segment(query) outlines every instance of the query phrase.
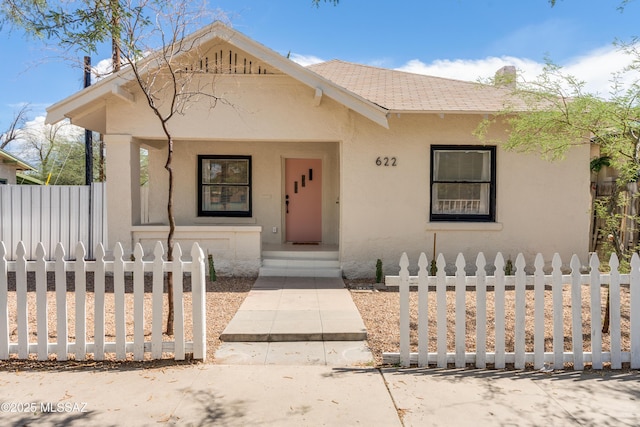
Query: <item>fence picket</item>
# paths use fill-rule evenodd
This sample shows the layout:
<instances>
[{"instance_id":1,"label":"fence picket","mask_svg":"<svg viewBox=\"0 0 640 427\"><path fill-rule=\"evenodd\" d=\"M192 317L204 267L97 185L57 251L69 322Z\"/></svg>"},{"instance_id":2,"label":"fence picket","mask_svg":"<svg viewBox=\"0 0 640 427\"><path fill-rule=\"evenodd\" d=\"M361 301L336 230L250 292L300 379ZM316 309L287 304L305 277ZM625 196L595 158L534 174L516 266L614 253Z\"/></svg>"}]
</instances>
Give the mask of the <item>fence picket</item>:
<instances>
[{"instance_id":1,"label":"fence picket","mask_svg":"<svg viewBox=\"0 0 640 427\"><path fill-rule=\"evenodd\" d=\"M141 244L137 243L134 250L134 267L133 276L134 310L134 359L139 361L144 359L144 330L145 326L144 317L144 264L143 260L144 254Z\"/></svg>"},{"instance_id":2,"label":"fence picket","mask_svg":"<svg viewBox=\"0 0 640 427\"><path fill-rule=\"evenodd\" d=\"M525 327L526 305L525 283L526 279L526 274L524 269L525 265L524 257L521 252L517 257L515 265L516 269L516 278L515 313L515 358L514 367L517 369L524 369L525 365Z\"/></svg>"},{"instance_id":3,"label":"fence picket","mask_svg":"<svg viewBox=\"0 0 640 427\"><path fill-rule=\"evenodd\" d=\"M436 264L437 270L436 276L437 276L436 288L437 296L437 366L440 368L447 368L447 313L446 290L446 282L445 269L446 263L443 255L439 253Z\"/></svg>"},{"instance_id":4,"label":"fence picket","mask_svg":"<svg viewBox=\"0 0 640 427\"><path fill-rule=\"evenodd\" d=\"M476 293L476 368L486 368L486 337L487 315L487 302L486 277L486 273L485 269L486 265L486 260L483 253L481 251L476 258L476 276L477 278Z\"/></svg>"},{"instance_id":5,"label":"fence picket","mask_svg":"<svg viewBox=\"0 0 640 427\"><path fill-rule=\"evenodd\" d=\"M7 254L5 243L0 241L0 360L5 360L9 358L9 338L8 293L8 278L7 274L8 270L7 262L6 258Z\"/></svg>"},{"instance_id":6,"label":"fence picket","mask_svg":"<svg viewBox=\"0 0 640 427\"><path fill-rule=\"evenodd\" d=\"M603 365L602 358L602 337L601 306L601 294L600 271L599 273L600 264L598 256L594 252L590 259L590 274L591 282L590 286L591 326L591 347L592 359L591 361L593 369L602 369Z\"/></svg>"},{"instance_id":7,"label":"fence picket","mask_svg":"<svg viewBox=\"0 0 640 427\"><path fill-rule=\"evenodd\" d=\"M75 259L75 307L76 311L75 324L75 332L76 338L75 355L77 360L84 360L86 357L86 272L85 249L81 241L76 244Z\"/></svg>"},{"instance_id":8,"label":"fence picket","mask_svg":"<svg viewBox=\"0 0 640 427\"><path fill-rule=\"evenodd\" d=\"M114 253L114 295L116 334L115 340L116 344L116 359L121 360L126 359L126 328L125 305L125 290L124 281L125 283L124 270L123 249L121 244L117 242Z\"/></svg>"},{"instance_id":9,"label":"fence picket","mask_svg":"<svg viewBox=\"0 0 640 427\"><path fill-rule=\"evenodd\" d=\"M49 335L48 328L48 315L47 292L47 277L45 255L45 250L43 245L39 244L36 250L36 293L37 327L38 360L43 361L48 359L48 339Z\"/></svg>"},{"instance_id":10,"label":"fence picket","mask_svg":"<svg viewBox=\"0 0 640 427\"><path fill-rule=\"evenodd\" d=\"M16 252L17 259L16 262L16 281L17 321L18 345L18 354L20 358L25 359L29 356L28 342L29 338L28 325L27 286L27 269L25 248L22 242L19 242Z\"/></svg>"},{"instance_id":11,"label":"fence picket","mask_svg":"<svg viewBox=\"0 0 640 427\"><path fill-rule=\"evenodd\" d=\"M542 256L539 252L535 259L534 265L535 269L534 274L534 301L535 305L534 310L534 369L541 369L544 365L544 353L545 349L544 326L545 308L544 297L544 273L543 269L544 265L544 261Z\"/></svg>"},{"instance_id":12,"label":"fence picket","mask_svg":"<svg viewBox=\"0 0 640 427\"><path fill-rule=\"evenodd\" d=\"M67 312L67 304L66 295L67 291L66 276L66 271L65 252L62 244L58 243L55 250L55 257L56 261L55 265L56 299L56 325L57 343L56 352L58 361L65 361L68 357L68 335Z\"/></svg>"},{"instance_id":13,"label":"fence picket","mask_svg":"<svg viewBox=\"0 0 640 427\"><path fill-rule=\"evenodd\" d=\"M630 302L630 338L631 342L630 355L630 365L631 369L640 369L640 256L635 252L632 257L631 264Z\"/></svg>"},{"instance_id":14,"label":"fence picket","mask_svg":"<svg viewBox=\"0 0 640 427\"><path fill-rule=\"evenodd\" d=\"M94 300L95 304L94 313L94 321L95 319L94 330L95 343L94 350L94 359L100 361L104 360L105 330L105 259L104 261L105 253L104 247L101 243L97 245L95 252L96 262L94 276Z\"/></svg>"},{"instance_id":15,"label":"fence picket","mask_svg":"<svg viewBox=\"0 0 640 427\"><path fill-rule=\"evenodd\" d=\"M622 364L621 353L621 341L620 318L620 284L619 261L615 253L612 253L610 260L611 273L610 294L610 330L611 352L611 369L621 369Z\"/></svg>"},{"instance_id":16,"label":"fence picket","mask_svg":"<svg viewBox=\"0 0 640 427\"><path fill-rule=\"evenodd\" d=\"M191 251L192 259L192 288L193 310L193 358L205 361L207 351L206 328L206 289L205 285L204 254L197 242L194 243Z\"/></svg>"},{"instance_id":17,"label":"fence picket","mask_svg":"<svg viewBox=\"0 0 640 427\"><path fill-rule=\"evenodd\" d=\"M204 360L206 356L206 300L204 254L196 243L192 251L192 262L181 261L181 248L177 247L178 260L165 266L160 245L157 245L153 269L155 290L152 298L160 308L158 326L160 340L153 343L153 324L151 341L144 342L144 323L144 304L141 308L134 302L134 313L128 318L125 306L125 279L127 272L135 272L134 289L142 290L140 301L144 301L144 272L146 268L141 247L136 254L136 262L124 262L122 246L117 244L114 251L115 261L105 261L105 249L100 243L95 250L97 257L96 261L86 261L86 251L82 243L78 241L74 253L77 261L67 261L63 244L59 243L56 247L53 261L47 261L45 246L40 243L36 249L36 261L27 261L24 244L19 245L15 252L19 255L16 261L6 260L7 251L4 242L0 242L0 360L6 360L16 353L20 359L28 359L33 352L41 360L45 360L54 353L59 361L67 360L70 354L74 354L76 361L86 359L86 352L94 352L94 360L103 360L105 352L116 353L116 359L125 360L128 352L133 352L136 359L143 359L145 353L150 352L154 358L161 358L164 353L173 351L177 359L184 359L186 351L193 351L194 358ZM163 276L165 270L174 272L179 283L174 289L178 314L175 325L181 330L176 332L180 342L162 341ZM113 271L114 281L114 298L116 325L115 342L105 342L105 278L109 271ZM183 288L184 271L190 271L192 276L193 314L193 342L185 342ZM48 271L54 270L56 343L49 343L47 303ZM95 338L95 343L87 343L87 275L93 271L95 302L93 331ZM9 300L8 277L10 271L16 272L16 304L10 308L16 311L17 342L11 342L9 316ZM67 272L75 273L69 279L74 278L75 310L68 314L67 303L68 293ZM35 273L35 308L32 313L28 301L27 274ZM134 332L142 331L143 341L127 342L126 320L134 319ZM75 342L69 342L69 321L74 318ZM37 331L37 342L29 342L29 330L33 327Z\"/></svg>"},{"instance_id":18,"label":"fence picket","mask_svg":"<svg viewBox=\"0 0 640 427\"><path fill-rule=\"evenodd\" d=\"M455 321L455 364L456 368L464 368L466 365L465 355L466 349L466 310L456 310ZM466 298L466 275L465 270L466 262L461 252L456 259L456 278L455 293L456 307L466 307L465 296Z\"/></svg>"},{"instance_id":19,"label":"fence picket","mask_svg":"<svg viewBox=\"0 0 640 427\"><path fill-rule=\"evenodd\" d=\"M185 360L184 315L183 286L173 286L174 304L174 323L174 342L175 340L174 357L177 360ZM183 278L183 273L182 250L179 243L176 243L174 249L174 258L172 270L173 276L175 278ZM192 284L195 280L193 277L191 277Z\"/></svg>"},{"instance_id":20,"label":"fence picket","mask_svg":"<svg viewBox=\"0 0 640 427\"><path fill-rule=\"evenodd\" d=\"M562 369L564 365L564 350L563 297L562 270L561 272L562 262L558 253L555 253L552 260L552 291L553 313L553 334L554 370Z\"/></svg>"},{"instance_id":21,"label":"fence picket","mask_svg":"<svg viewBox=\"0 0 640 427\"><path fill-rule=\"evenodd\" d=\"M584 370L583 351L582 326L582 303L580 278L581 274L580 269L581 265L577 255L574 254L571 259L570 266L572 270L571 299L572 321L572 342L574 358L574 369L579 370Z\"/></svg>"},{"instance_id":22,"label":"fence picket","mask_svg":"<svg viewBox=\"0 0 640 427\"><path fill-rule=\"evenodd\" d=\"M162 244L159 240L155 245L154 252L152 294L152 358L157 359L161 358L162 354L162 341L163 319L163 287L164 283L163 262L163 249ZM173 286L182 286L182 278L172 278L174 281Z\"/></svg>"},{"instance_id":23,"label":"fence picket","mask_svg":"<svg viewBox=\"0 0 640 427\"><path fill-rule=\"evenodd\" d=\"M409 262L406 252L402 254L399 265L400 266L400 270L399 274L401 282L399 292L401 314L400 315L400 365L406 367L410 365L410 343L409 338L410 328L409 305L409 274L408 270Z\"/></svg>"},{"instance_id":24,"label":"fence picket","mask_svg":"<svg viewBox=\"0 0 640 427\"><path fill-rule=\"evenodd\" d=\"M429 263L424 252L420 255L418 264L419 268L418 273L418 367L424 367L428 366L428 345L429 341L428 326L428 271Z\"/></svg>"},{"instance_id":25,"label":"fence picket","mask_svg":"<svg viewBox=\"0 0 640 427\"><path fill-rule=\"evenodd\" d=\"M495 304L495 355L494 366L498 369L504 369L506 364L505 357L505 271L504 273L505 262L502 254L498 252L494 263L496 270L494 274L495 276Z\"/></svg>"}]
</instances>

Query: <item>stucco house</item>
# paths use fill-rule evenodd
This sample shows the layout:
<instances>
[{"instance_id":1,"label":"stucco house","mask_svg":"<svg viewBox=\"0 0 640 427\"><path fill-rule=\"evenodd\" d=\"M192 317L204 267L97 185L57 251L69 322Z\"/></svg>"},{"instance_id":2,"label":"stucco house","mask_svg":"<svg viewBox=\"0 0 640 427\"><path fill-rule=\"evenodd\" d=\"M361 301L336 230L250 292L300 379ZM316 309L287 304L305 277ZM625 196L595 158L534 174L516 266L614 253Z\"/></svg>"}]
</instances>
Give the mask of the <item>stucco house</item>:
<instances>
[{"instance_id":1,"label":"stucco house","mask_svg":"<svg viewBox=\"0 0 640 427\"><path fill-rule=\"evenodd\" d=\"M33 178L27 175L24 175L23 172L36 170L35 167L16 156L0 148L0 184L40 184L39 180Z\"/></svg>"},{"instance_id":2,"label":"stucco house","mask_svg":"<svg viewBox=\"0 0 640 427\"><path fill-rule=\"evenodd\" d=\"M393 274L403 250L416 259L420 251L431 254L437 236L436 252L445 254L452 263L459 251L472 260L480 250L491 260L498 251L513 258L520 252L531 258L538 252L549 258L556 252L568 260L575 253L587 260L590 200L589 147L576 147L562 162L550 163L536 156L504 151L501 146L483 145L472 133L483 119L503 109L510 88L407 73L335 60L304 67L217 21L191 37L199 52L186 72L196 73L200 82L212 82L210 92L222 100L213 109L204 101L191 106L186 115L174 117L170 124L174 139L176 241L187 243L198 241L215 258L217 270L223 274L318 274L373 277L377 258L382 260L386 274ZM108 245L120 241L129 251L137 241L149 248L155 240L164 240L167 232L166 203L168 183L164 165L167 153L166 140L127 68L49 107L47 120L50 124L68 117L73 124L102 133L107 149ZM149 197L149 223L141 223L139 172L140 148L148 149ZM491 131L494 138L504 137L507 129L496 124Z\"/></svg>"}]
</instances>

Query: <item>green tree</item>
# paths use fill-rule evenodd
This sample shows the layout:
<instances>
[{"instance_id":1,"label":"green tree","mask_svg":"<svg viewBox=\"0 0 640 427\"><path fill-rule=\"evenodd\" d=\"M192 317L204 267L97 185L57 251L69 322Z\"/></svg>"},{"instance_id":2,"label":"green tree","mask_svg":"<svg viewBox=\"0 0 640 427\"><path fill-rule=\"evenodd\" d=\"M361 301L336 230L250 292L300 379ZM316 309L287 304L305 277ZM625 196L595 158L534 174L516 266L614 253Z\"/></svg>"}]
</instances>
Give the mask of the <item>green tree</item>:
<instances>
[{"instance_id":1,"label":"green tree","mask_svg":"<svg viewBox=\"0 0 640 427\"><path fill-rule=\"evenodd\" d=\"M21 156L37 167L37 171L28 173L50 185L84 185L84 133L81 129L64 122L54 125L46 125L37 121L29 123L20 129L19 138L15 140L16 147L13 149L19 151ZM99 143L94 142L94 148Z\"/></svg>"},{"instance_id":2,"label":"green tree","mask_svg":"<svg viewBox=\"0 0 640 427\"><path fill-rule=\"evenodd\" d=\"M640 54L635 43L620 47L634 58L632 65L612 76L612 90L607 98L585 91L585 83L566 73L558 66L549 62L540 76L532 82L519 82L513 97L520 105L512 104L494 118L483 122L476 132L481 139L487 140L489 128L496 121L506 121L509 126L508 139L504 145L506 149L522 152L535 152L550 160L560 160L573 146L594 144L599 147L600 155L590 163L593 171L604 165L609 165L617 170L618 178L610 196L600 199L594 208L605 224L600 233L605 236L611 236L611 249L617 253L621 260L628 259L633 248L626 248L621 245L621 226L624 216L618 208L625 203L635 203L635 200L629 199L628 184L637 182L640 171L640 109L640 88L637 71L640 64ZM630 220L636 222L638 218L634 215Z\"/></svg>"}]
</instances>

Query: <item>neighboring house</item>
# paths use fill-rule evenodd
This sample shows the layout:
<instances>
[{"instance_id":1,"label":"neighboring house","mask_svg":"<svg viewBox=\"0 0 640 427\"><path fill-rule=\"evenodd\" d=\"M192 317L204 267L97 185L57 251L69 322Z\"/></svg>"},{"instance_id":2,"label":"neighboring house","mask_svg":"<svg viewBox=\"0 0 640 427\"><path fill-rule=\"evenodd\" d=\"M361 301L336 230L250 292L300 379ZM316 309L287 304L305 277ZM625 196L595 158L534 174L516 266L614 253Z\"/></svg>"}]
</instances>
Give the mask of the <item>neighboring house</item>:
<instances>
[{"instance_id":1,"label":"neighboring house","mask_svg":"<svg viewBox=\"0 0 640 427\"><path fill-rule=\"evenodd\" d=\"M220 273L256 274L266 249L277 248L286 243L318 243L335 249L339 265L345 277L374 276L376 260L382 259L386 274L397 272L400 254L406 250L414 260L422 250L432 257L435 234L437 239L436 253L443 253L451 264L461 251L472 265L481 250L491 262L498 251L513 259L520 251L530 259L539 252L549 259L557 251L566 263L575 252L587 263L590 217L589 146L573 148L562 162L549 163L536 156L505 151L499 146L483 145L472 133L483 119L503 109L511 89L365 66L336 60L304 67L221 24L215 23L193 36L201 56L193 61L199 82L211 82L216 95L223 100L213 110L205 99L170 122L174 143L176 241L188 243L197 240L213 255ZM121 241L127 251L139 240L149 249L153 240L165 240L168 228L166 215L167 175L164 169L167 147L160 127L128 70L124 70L49 107L47 120L50 124L68 117L74 124L103 134L107 152L109 245ZM140 147L148 149L149 197L148 215L152 224L141 224L139 165ZM493 138L505 137L505 127L497 124L490 133ZM313 252L309 244L289 247Z\"/></svg>"},{"instance_id":2,"label":"neighboring house","mask_svg":"<svg viewBox=\"0 0 640 427\"><path fill-rule=\"evenodd\" d=\"M30 176L21 173L25 171L33 171L37 170L33 166L14 155L0 148L0 184L37 184Z\"/></svg>"}]
</instances>

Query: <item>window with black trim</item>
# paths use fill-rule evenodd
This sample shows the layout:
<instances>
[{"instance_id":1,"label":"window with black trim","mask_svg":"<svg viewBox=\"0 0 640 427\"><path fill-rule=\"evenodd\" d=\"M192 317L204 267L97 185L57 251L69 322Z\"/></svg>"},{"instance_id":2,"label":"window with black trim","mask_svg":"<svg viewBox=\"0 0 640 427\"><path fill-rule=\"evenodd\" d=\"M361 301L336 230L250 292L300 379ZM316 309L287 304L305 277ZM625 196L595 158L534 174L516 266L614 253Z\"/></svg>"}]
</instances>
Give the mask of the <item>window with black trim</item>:
<instances>
[{"instance_id":1,"label":"window with black trim","mask_svg":"<svg viewBox=\"0 0 640 427\"><path fill-rule=\"evenodd\" d=\"M211 155L198 155L198 185L199 189L198 202L198 216L235 217L250 217L252 213L251 186L251 156Z\"/></svg>"},{"instance_id":2,"label":"window with black trim","mask_svg":"<svg viewBox=\"0 0 640 427\"><path fill-rule=\"evenodd\" d=\"M439 221L495 222L496 164L496 148L492 146L443 146L437 145L431 147L431 202L430 221Z\"/></svg>"}]
</instances>

